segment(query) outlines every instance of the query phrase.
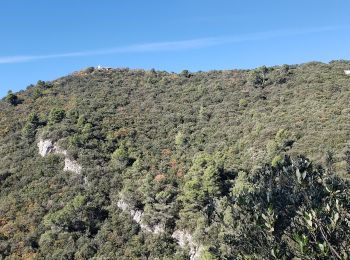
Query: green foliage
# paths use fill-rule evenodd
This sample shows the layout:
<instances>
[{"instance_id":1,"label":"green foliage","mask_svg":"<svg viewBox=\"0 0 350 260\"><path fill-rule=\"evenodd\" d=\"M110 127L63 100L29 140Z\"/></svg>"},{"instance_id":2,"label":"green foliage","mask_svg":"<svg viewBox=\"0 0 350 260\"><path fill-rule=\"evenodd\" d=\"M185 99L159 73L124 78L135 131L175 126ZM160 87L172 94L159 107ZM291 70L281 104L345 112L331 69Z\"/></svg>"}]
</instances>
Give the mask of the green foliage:
<instances>
[{"instance_id":1,"label":"green foliage","mask_svg":"<svg viewBox=\"0 0 350 260\"><path fill-rule=\"evenodd\" d=\"M182 207L179 214L186 225L190 225L191 229L191 222L195 221L204 216L210 218L213 208L213 199L219 197L223 190L222 186L224 185L221 179L221 173L222 169L220 163L210 156L206 154L198 154L193 160L192 166L189 170L185 177L185 181L182 190L181 195L177 198Z\"/></svg>"},{"instance_id":2,"label":"green foliage","mask_svg":"<svg viewBox=\"0 0 350 260\"><path fill-rule=\"evenodd\" d=\"M269 154L269 156L275 160L276 160L275 163L282 159L277 157L282 155L280 154L284 152L285 152L292 147L292 146L294 142L294 138L290 132L288 130L284 129L280 129L276 134L274 140L269 141L267 145L267 150Z\"/></svg>"},{"instance_id":3,"label":"green foliage","mask_svg":"<svg viewBox=\"0 0 350 260\"><path fill-rule=\"evenodd\" d=\"M205 248L201 254L201 256L200 254L201 259L206 260L215 260L220 259L219 257L214 254L215 253L210 252L210 249L206 248Z\"/></svg>"},{"instance_id":4,"label":"green foliage","mask_svg":"<svg viewBox=\"0 0 350 260\"><path fill-rule=\"evenodd\" d=\"M69 229L76 229L82 223L79 223L83 220L81 218L82 212L83 214L82 208L86 202L85 196L79 195L69 202L61 209L53 213L48 214L44 217L44 221L43 223L47 226L55 226L60 228Z\"/></svg>"},{"instance_id":5,"label":"green foliage","mask_svg":"<svg viewBox=\"0 0 350 260\"><path fill-rule=\"evenodd\" d=\"M84 72L87 73L91 73L96 69L93 67L89 67L85 69Z\"/></svg>"},{"instance_id":6,"label":"green foliage","mask_svg":"<svg viewBox=\"0 0 350 260\"><path fill-rule=\"evenodd\" d=\"M287 157L282 164L274 168L266 167L255 174L250 175L249 180L258 185L253 192L243 194L237 198L237 206L233 211L233 215L238 224L233 239L237 249L242 255L258 255L264 258L272 258L272 249L281 256L289 257L308 258L329 257L342 259L349 253L347 247L343 247L343 243L350 242L345 236L350 232L346 214L350 195L345 182L337 177L326 175L321 167L313 168L311 163L303 157L298 157L294 162ZM245 236L239 236L244 232Z\"/></svg>"},{"instance_id":7,"label":"green foliage","mask_svg":"<svg viewBox=\"0 0 350 260\"><path fill-rule=\"evenodd\" d=\"M43 96L43 95L42 91L38 88L35 88L33 91L33 99L35 100Z\"/></svg>"},{"instance_id":8,"label":"green foliage","mask_svg":"<svg viewBox=\"0 0 350 260\"><path fill-rule=\"evenodd\" d=\"M282 164L283 160L283 157L280 155L276 155L273 159L271 163L271 165L275 167Z\"/></svg>"},{"instance_id":9,"label":"green foliage","mask_svg":"<svg viewBox=\"0 0 350 260\"><path fill-rule=\"evenodd\" d=\"M39 116L35 113L31 113L28 117L28 118L27 122L36 126L39 126L40 122Z\"/></svg>"},{"instance_id":10,"label":"green foliage","mask_svg":"<svg viewBox=\"0 0 350 260\"><path fill-rule=\"evenodd\" d=\"M17 105L19 101L18 96L13 93L10 90L5 98L6 101L10 104L14 106L16 106Z\"/></svg>"},{"instance_id":11,"label":"green foliage","mask_svg":"<svg viewBox=\"0 0 350 260\"><path fill-rule=\"evenodd\" d=\"M41 89L49 89L53 87L53 84L49 82L44 82L46 81L39 80L37 83L37 87Z\"/></svg>"},{"instance_id":12,"label":"green foliage","mask_svg":"<svg viewBox=\"0 0 350 260\"><path fill-rule=\"evenodd\" d=\"M248 192L253 190L253 184L248 181L248 177L247 173L243 171L239 171L234 183L234 185L231 190L231 194L235 197L240 195L243 193Z\"/></svg>"},{"instance_id":13,"label":"green foliage","mask_svg":"<svg viewBox=\"0 0 350 260\"><path fill-rule=\"evenodd\" d=\"M346 170L347 174L350 174L350 150L346 150L344 154L344 159L346 163Z\"/></svg>"},{"instance_id":14,"label":"green foliage","mask_svg":"<svg viewBox=\"0 0 350 260\"><path fill-rule=\"evenodd\" d=\"M346 179L350 163L348 151L350 111L347 105L350 98L349 78L342 73L350 64L345 61L335 61L328 64L317 63L257 69L253 71L241 70L216 71L178 74L165 72L122 69L83 70L50 82L41 82L18 94L18 107L8 105L5 99L0 102L0 258L11 259L189 259L189 246L182 248L172 236L174 231L183 230L202 251L201 259L345 259L349 253L349 183ZM38 138L50 139L66 151L68 155L52 154L42 157L38 154ZM79 174L64 171L66 156L80 164L84 170ZM135 211L142 220L142 225L137 224L132 215ZM128 211L120 208L121 198L129 207ZM297 155L307 154L311 161ZM255 76L255 87L251 79L251 75Z\"/></svg>"},{"instance_id":15,"label":"green foliage","mask_svg":"<svg viewBox=\"0 0 350 260\"><path fill-rule=\"evenodd\" d=\"M126 150L124 146L125 145L121 145L121 147L120 147L113 152L112 156L112 160L122 161L126 161L128 159L128 155Z\"/></svg>"},{"instance_id":16,"label":"green foliage","mask_svg":"<svg viewBox=\"0 0 350 260\"><path fill-rule=\"evenodd\" d=\"M263 66L259 68L252 71L250 75L250 80L251 84L255 87L264 87L266 84L268 80L267 75L269 71L269 69L265 66Z\"/></svg>"},{"instance_id":17,"label":"green foliage","mask_svg":"<svg viewBox=\"0 0 350 260\"><path fill-rule=\"evenodd\" d=\"M124 168L131 163L132 160L131 159L129 156L128 151L124 144L123 143L112 153L111 157L111 160L112 166L118 168L118 169L122 169Z\"/></svg>"},{"instance_id":18,"label":"green foliage","mask_svg":"<svg viewBox=\"0 0 350 260\"><path fill-rule=\"evenodd\" d=\"M239 106L242 107L246 107L248 105L248 101L245 99L240 99L239 102Z\"/></svg>"},{"instance_id":19,"label":"green foliage","mask_svg":"<svg viewBox=\"0 0 350 260\"><path fill-rule=\"evenodd\" d=\"M177 146L181 146L185 144L186 143L186 139L183 133L182 132L178 132L175 137L175 143Z\"/></svg>"},{"instance_id":20,"label":"green foliage","mask_svg":"<svg viewBox=\"0 0 350 260\"><path fill-rule=\"evenodd\" d=\"M188 78L192 77L191 76L190 72L188 70L184 70L179 74L182 76Z\"/></svg>"},{"instance_id":21,"label":"green foliage","mask_svg":"<svg viewBox=\"0 0 350 260\"><path fill-rule=\"evenodd\" d=\"M50 112L48 118L48 120L49 124L53 124L61 122L65 117L65 111L63 109L53 108Z\"/></svg>"},{"instance_id":22,"label":"green foliage","mask_svg":"<svg viewBox=\"0 0 350 260\"><path fill-rule=\"evenodd\" d=\"M33 124L29 123L26 123L23 128L22 131L23 136L26 138L31 139L35 137L36 130L37 126Z\"/></svg>"},{"instance_id":23,"label":"green foliage","mask_svg":"<svg viewBox=\"0 0 350 260\"><path fill-rule=\"evenodd\" d=\"M35 113L31 113L28 117L27 121L22 129L22 134L25 138L32 139L35 137L36 131L37 129L40 125L40 120L37 114Z\"/></svg>"},{"instance_id":24,"label":"green foliage","mask_svg":"<svg viewBox=\"0 0 350 260\"><path fill-rule=\"evenodd\" d=\"M77 124L80 128L81 127L87 122L86 116L84 115L80 115L78 119Z\"/></svg>"}]
</instances>

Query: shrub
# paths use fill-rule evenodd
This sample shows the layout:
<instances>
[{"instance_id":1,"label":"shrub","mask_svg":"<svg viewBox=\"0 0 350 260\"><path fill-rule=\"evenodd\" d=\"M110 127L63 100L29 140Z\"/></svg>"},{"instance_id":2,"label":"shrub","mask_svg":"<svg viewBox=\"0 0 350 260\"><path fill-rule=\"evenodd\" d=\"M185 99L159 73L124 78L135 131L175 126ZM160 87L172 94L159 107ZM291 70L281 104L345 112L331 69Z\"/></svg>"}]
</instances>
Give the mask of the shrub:
<instances>
[{"instance_id":1,"label":"shrub","mask_svg":"<svg viewBox=\"0 0 350 260\"><path fill-rule=\"evenodd\" d=\"M118 169L123 169L127 166L132 164L134 160L133 159L129 157L129 154L127 149L124 144L121 144L113 153L111 157L111 160L112 166Z\"/></svg>"},{"instance_id":2,"label":"shrub","mask_svg":"<svg viewBox=\"0 0 350 260\"><path fill-rule=\"evenodd\" d=\"M350 150L346 150L344 154L344 159L346 163L346 170L347 174L350 174Z\"/></svg>"},{"instance_id":3,"label":"shrub","mask_svg":"<svg viewBox=\"0 0 350 260\"><path fill-rule=\"evenodd\" d=\"M246 107L248 105L248 101L245 99L240 99L239 102L239 107Z\"/></svg>"},{"instance_id":4,"label":"shrub","mask_svg":"<svg viewBox=\"0 0 350 260\"><path fill-rule=\"evenodd\" d=\"M61 122L65 117L65 111L61 109L54 108L50 111L48 119L49 123L49 124L53 124Z\"/></svg>"},{"instance_id":5,"label":"shrub","mask_svg":"<svg viewBox=\"0 0 350 260\"><path fill-rule=\"evenodd\" d=\"M189 78L192 76L190 72L188 70L184 70L179 74L184 77Z\"/></svg>"},{"instance_id":6,"label":"shrub","mask_svg":"<svg viewBox=\"0 0 350 260\"><path fill-rule=\"evenodd\" d=\"M291 148L294 142L294 137L288 130L284 129L279 129L274 138L274 140L270 140L267 144L267 150L270 158L274 158L277 154L277 156Z\"/></svg>"},{"instance_id":7,"label":"shrub","mask_svg":"<svg viewBox=\"0 0 350 260\"><path fill-rule=\"evenodd\" d=\"M38 98L43 96L43 95L42 91L38 88L35 88L33 92L33 98L34 100L38 99Z\"/></svg>"},{"instance_id":8,"label":"shrub","mask_svg":"<svg viewBox=\"0 0 350 260\"><path fill-rule=\"evenodd\" d=\"M283 157L280 155L276 155L273 159L271 163L272 166L275 167L279 165L281 165L281 164L283 161Z\"/></svg>"},{"instance_id":9,"label":"shrub","mask_svg":"<svg viewBox=\"0 0 350 260\"><path fill-rule=\"evenodd\" d=\"M259 256L265 259L278 258L284 258L317 259L321 257L339 259L345 258L349 254L350 240L347 235L350 231L349 220L350 195L347 182L333 175L329 175L319 166L314 167L308 159L300 156L293 160L287 157L275 167L267 166L248 177L248 181L257 186L253 191L241 193L236 199L237 203L232 210L234 219L237 224L231 238L233 250L243 256Z\"/></svg>"},{"instance_id":10,"label":"shrub","mask_svg":"<svg viewBox=\"0 0 350 260\"><path fill-rule=\"evenodd\" d=\"M42 89L48 89L53 87L53 84L49 82L44 82L46 81L39 80L37 83L37 87L38 87Z\"/></svg>"},{"instance_id":11,"label":"shrub","mask_svg":"<svg viewBox=\"0 0 350 260\"><path fill-rule=\"evenodd\" d=\"M86 73L90 73L94 72L95 68L93 67L89 67L85 69L84 72Z\"/></svg>"},{"instance_id":12,"label":"shrub","mask_svg":"<svg viewBox=\"0 0 350 260\"><path fill-rule=\"evenodd\" d=\"M186 143L186 139L183 133L182 132L178 132L176 136L175 137L175 143L177 146L181 146L185 144Z\"/></svg>"},{"instance_id":13,"label":"shrub","mask_svg":"<svg viewBox=\"0 0 350 260\"><path fill-rule=\"evenodd\" d=\"M35 137L36 132L37 128L40 124L40 120L37 114L35 113L31 113L28 117L27 121L22 129L22 134L25 138L32 139Z\"/></svg>"},{"instance_id":14,"label":"shrub","mask_svg":"<svg viewBox=\"0 0 350 260\"><path fill-rule=\"evenodd\" d=\"M17 105L19 101L18 96L13 93L10 91L9 91L5 99L8 103L14 106L16 106Z\"/></svg>"},{"instance_id":15,"label":"shrub","mask_svg":"<svg viewBox=\"0 0 350 260\"><path fill-rule=\"evenodd\" d=\"M82 216L82 208L86 202L86 198L85 197L81 195L77 195L73 200L69 202L61 209L55 212L51 213L50 213L44 217L44 224L47 226L56 226L60 228L69 229L79 229L84 228L80 225L84 224L81 222L83 221Z\"/></svg>"},{"instance_id":16,"label":"shrub","mask_svg":"<svg viewBox=\"0 0 350 260\"><path fill-rule=\"evenodd\" d=\"M249 79L251 83L254 87L264 87L268 80L267 75L268 71L269 71L267 67L266 66L262 66L262 67L256 69L250 72Z\"/></svg>"}]
</instances>

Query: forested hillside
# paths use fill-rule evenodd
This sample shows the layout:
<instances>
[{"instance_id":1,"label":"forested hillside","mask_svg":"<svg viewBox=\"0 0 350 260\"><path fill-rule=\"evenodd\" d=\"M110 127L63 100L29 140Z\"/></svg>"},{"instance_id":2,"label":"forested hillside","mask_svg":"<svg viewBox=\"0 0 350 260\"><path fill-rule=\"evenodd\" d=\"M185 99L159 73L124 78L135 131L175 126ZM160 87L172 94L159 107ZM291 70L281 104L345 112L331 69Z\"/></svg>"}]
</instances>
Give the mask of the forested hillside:
<instances>
[{"instance_id":1,"label":"forested hillside","mask_svg":"<svg viewBox=\"0 0 350 260\"><path fill-rule=\"evenodd\" d=\"M41 81L18 93L10 93L0 103L0 259L256 259L348 259L350 255L350 194L348 177L350 173L350 77L343 72L350 67L349 61L334 61L327 64L315 62L305 64L258 68L254 70L234 70L199 72L184 71L178 74L163 71L122 69L88 68L50 82Z\"/></svg>"}]
</instances>

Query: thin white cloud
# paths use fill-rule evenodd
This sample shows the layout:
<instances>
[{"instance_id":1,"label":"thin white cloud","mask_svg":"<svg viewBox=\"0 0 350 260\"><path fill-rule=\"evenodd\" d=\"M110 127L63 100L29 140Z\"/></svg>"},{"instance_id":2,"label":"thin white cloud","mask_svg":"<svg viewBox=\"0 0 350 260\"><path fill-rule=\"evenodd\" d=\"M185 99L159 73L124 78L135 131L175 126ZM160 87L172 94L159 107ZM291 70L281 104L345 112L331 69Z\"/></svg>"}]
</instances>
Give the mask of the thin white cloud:
<instances>
[{"instance_id":1,"label":"thin white cloud","mask_svg":"<svg viewBox=\"0 0 350 260\"><path fill-rule=\"evenodd\" d=\"M4 56L0 56L0 64L20 63L38 60L42 60L73 57L80 57L112 54L125 53L135 53L168 51L178 51L202 48L235 43L261 40L275 38L286 37L331 31L338 29L340 27L318 27L320 28L298 29L294 29L274 31L270 31L226 37L220 37L202 38L178 41L159 42L142 44L137 44L112 48L87 51L62 53L57 54L39 55Z\"/></svg>"}]
</instances>

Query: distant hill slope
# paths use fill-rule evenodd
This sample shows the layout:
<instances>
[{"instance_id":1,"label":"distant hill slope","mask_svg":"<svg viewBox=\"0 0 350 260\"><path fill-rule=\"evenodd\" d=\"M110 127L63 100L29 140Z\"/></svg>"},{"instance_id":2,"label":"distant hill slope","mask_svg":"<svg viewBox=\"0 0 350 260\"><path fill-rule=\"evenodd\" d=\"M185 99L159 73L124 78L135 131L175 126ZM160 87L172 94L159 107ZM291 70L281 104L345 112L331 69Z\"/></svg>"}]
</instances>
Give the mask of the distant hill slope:
<instances>
[{"instance_id":1,"label":"distant hill slope","mask_svg":"<svg viewBox=\"0 0 350 260\"><path fill-rule=\"evenodd\" d=\"M288 160L303 154L316 163L323 163L324 172L336 172L338 176L347 177L350 165L350 77L343 72L350 67L349 61L334 61L328 64L315 62L298 65L288 65L257 69L175 73L124 69L89 68L50 82L41 81L14 95L19 99L0 101L0 257L38 257L87 259L93 257L97 259L164 258L197 258L201 255L210 258L238 255L238 245L228 241L223 246L218 226L212 226L213 212L222 206L221 218L234 203L239 181L255 183L243 176L266 170L265 163L275 167L297 167ZM52 143L44 157L39 154L38 142ZM252 256L269 257L246 247ZM207 218L190 214L197 212L208 212ZM207 204L215 198L219 204ZM207 237L216 236L210 243Z\"/></svg>"}]
</instances>

